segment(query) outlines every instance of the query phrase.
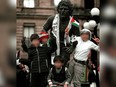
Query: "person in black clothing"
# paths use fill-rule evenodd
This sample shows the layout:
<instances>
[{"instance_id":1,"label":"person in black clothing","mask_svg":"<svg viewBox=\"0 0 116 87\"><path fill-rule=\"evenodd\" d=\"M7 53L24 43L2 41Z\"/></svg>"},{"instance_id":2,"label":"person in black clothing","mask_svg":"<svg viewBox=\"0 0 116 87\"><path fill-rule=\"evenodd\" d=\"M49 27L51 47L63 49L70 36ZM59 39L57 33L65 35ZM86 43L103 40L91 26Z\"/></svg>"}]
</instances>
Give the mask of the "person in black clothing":
<instances>
[{"instance_id":1,"label":"person in black clothing","mask_svg":"<svg viewBox=\"0 0 116 87\"><path fill-rule=\"evenodd\" d=\"M56 50L56 46L54 41L53 42L52 40L53 46L52 43L50 47L42 47L39 45L40 43L38 34L32 34L30 38L31 42L31 46L28 48L25 43L25 40L22 40L22 47L24 51L28 53L28 60L30 64L31 80L31 86L34 87L46 87L47 81L47 77L49 69L48 65L49 67L48 62L49 54L55 51ZM52 39L54 40L54 39L56 38Z\"/></svg>"},{"instance_id":2,"label":"person in black clothing","mask_svg":"<svg viewBox=\"0 0 116 87\"><path fill-rule=\"evenodd\" d=\"M16 87L29 87L30 83L29 76L29 69L27 65L24 64L27 64L23 62L26 62L24 60L26 59L20 58L20 49L17 53L17 57L15 58L17 58L16 63L16 73L17 79L16 77L17 84L16 82Z\"/></svg>"},{"instance_id":3,"label":"person in black clothing","mask_svg":"<svg viewBox=\"0 0 116 87\"><path fill-rule=\"evenodd\" d=\"M40 41L41 42L40 46L46 47L50 47L51 41L51 40L48 33L47 32L43 32L43 31L39 33ZM51 60L51 54L49 54L48 63L49 63L49 67L50 69L52 65Z\"/></svg>"},{"instance_id":4,"label":"person in black clothing","mask_svg":"<svg viewBox=\"0 0 116 87\"><path fill-rule=\"evenodd\" d=\"M17 74L16 72L17 79L16 77L17 81L16 87L29 87L29 83L30 85L29 80L29 76L27 71L26 70L24 65L22 64L18 65L17 64L16 70Z\"/></svg>"},{"instance_id":5,"label":"person in black clothing","mask_svg":"<svg viewBox=\"0 0 116 87\"><path fill-rule=\"evenodd\" d=\"M48 76L48 83L50 87L52 86L59 87L68 87L68 85L69 85L71 80L71 76L68 70L69 69L64 66L63 67L64 60L60 57L62 56L56 56L54 59L54 65L51 69Z\"/></svg>"}]
</instances>

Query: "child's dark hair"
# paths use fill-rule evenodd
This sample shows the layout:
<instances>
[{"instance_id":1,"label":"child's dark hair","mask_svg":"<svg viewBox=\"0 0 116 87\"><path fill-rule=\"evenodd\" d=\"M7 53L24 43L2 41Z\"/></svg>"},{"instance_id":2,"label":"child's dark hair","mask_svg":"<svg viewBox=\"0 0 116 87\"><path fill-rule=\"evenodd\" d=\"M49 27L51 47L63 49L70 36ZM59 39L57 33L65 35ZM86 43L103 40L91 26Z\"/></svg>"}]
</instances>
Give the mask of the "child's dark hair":
<instances>
[{"instance_id":1,"label":"child's dark hair","mask_svg":"<svg viewBox=\"0 0 116 87\"><path fill-rule=\"evenodd\" d=\"M38 34L32 34L30 38L31 41L35 40L33 39L38 39L39 41L39 37Z\"/></svg>"},{"instance_id":2,"label":"child's dark hair","mask_svg":"<svg viewBox=\"0 0 116 87\"><path fill-rule=\"evenodd\" d=\"M56 56L53 61L54 63L58 61L61 61L59 62L64 63L64 61L61 57L60 55L58 56Z\"/></svg>"}]
</instances>

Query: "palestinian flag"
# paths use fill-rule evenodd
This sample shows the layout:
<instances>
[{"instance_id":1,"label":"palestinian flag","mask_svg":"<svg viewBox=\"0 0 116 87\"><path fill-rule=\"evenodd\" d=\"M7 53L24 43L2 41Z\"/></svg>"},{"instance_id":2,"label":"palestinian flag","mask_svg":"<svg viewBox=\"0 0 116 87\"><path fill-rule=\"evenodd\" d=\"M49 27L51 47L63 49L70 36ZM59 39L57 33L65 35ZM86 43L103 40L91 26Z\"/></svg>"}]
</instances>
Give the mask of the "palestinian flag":
<instances>
[{"instance_id":1,"label":"palestinian flag","mask_svg":"<svg viewBox=\"0 0 116 87\"><path fill-rule=\"evenodd\" d=\"M74 26L78 28L79 27L79 23L73 18L75 17L71 17L68 25L65 30L66 43L70 43L70 41L69 32L72 26Z\"/></svg>"},{"instance_id":2,"label":"palestinian flag","mask_svg":"<svg viewBox=\"0 0 116 87\"><path fill-rule=\"evenodd\" d=\"M71 17L71 18L67 27L65 30L66 33L69 32L72 26L72 25L76 27L79 27L79 23L73 18L75 17Z\"/></svg>"},{"instance_id":3,"label":"palestinian flag","mask_svg":"<svg viewBox=\"0 0 116 87\"><path fill-rule=\"evenodd\" d=\"M74 18L73 16L71 19L71 24L76 27L79 27L79 24Z\"/></svg>"}]
</instances>

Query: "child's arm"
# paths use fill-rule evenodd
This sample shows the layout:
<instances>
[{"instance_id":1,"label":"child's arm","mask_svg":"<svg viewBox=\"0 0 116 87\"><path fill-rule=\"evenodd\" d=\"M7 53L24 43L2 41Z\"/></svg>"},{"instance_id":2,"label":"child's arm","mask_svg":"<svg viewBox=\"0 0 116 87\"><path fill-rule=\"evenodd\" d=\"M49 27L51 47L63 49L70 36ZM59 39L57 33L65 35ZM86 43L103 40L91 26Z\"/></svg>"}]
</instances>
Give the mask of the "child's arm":
<instances>
[{"instance_id":1,"label":"child's arm","mask_svg":"<svg viewBox=\"0 0 116 87\"><path fill-rule=\"evenodd\" d=\"M100 47L94 43L92 42L91 48L94 50L99 51L100 49ZM94 38L92 38L98 45L100 43L100 39L98 38L94 35Z\"/></svg>"},{"instance_id":2,"label":"child's arm","mask_svg":"<svg viewBox=\"0 0 116 87\"><path fill-rule=\"evenodd\" d=\"M28 48L25 43L26 36L25 38L24 36L21 42L22 42L22 45L21 45L24 51L27 52L28 52Z\"/></svg>"},{"instance_id":3,"label":"child's arm","mask_svg":"<svg viewBox=\"0 0 116 87\"><path fill-rule=\"evenodd\" d=\"M47 79L49 86L53 85L51 78L52 78L52 67L48 75Z\"/></svg>"},{"instance_id":4,"label":"child's arm","mask_svg":"<svg viewBox=\"0 0 116 87\"><path fill-rule=\"evenodd\" d=\"M65 72L66 80L63 82L64 86L69 85L71 81L71 75L68 69L69 68L65 68Z\"/></svg>"},{"instance_id":5,"label":"child's arm","mask_svg":"<svg viewBox=\"0 0 116 87\"><path fill-rule=\"evenodd\" d=\"M92 42L91 49L98 51L100 50L99 46Z\"/></svg>"}]
</instances>

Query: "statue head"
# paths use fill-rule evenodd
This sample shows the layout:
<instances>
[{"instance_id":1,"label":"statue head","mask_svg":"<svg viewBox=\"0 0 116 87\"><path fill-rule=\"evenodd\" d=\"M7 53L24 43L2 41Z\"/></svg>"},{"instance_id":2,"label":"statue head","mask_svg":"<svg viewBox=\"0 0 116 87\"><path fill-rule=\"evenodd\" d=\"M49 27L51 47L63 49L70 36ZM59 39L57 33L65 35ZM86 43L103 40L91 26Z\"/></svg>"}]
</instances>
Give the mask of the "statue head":
<instances>
[{"instance_id":1,"label":"statue head","mask_svg":"<svg viewBox=\"0 0 116 87\"><path fill-rule=\"evenodd\" d=\"M57 10L60 15L60 17L68 17L72 15L72 12L73 10L71 2L68 0L63 0L58 4L57 9Z\"/></svg>"}]
</instances>

